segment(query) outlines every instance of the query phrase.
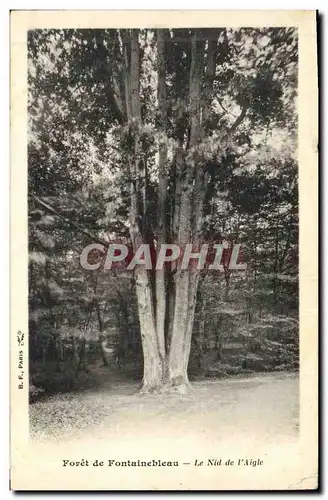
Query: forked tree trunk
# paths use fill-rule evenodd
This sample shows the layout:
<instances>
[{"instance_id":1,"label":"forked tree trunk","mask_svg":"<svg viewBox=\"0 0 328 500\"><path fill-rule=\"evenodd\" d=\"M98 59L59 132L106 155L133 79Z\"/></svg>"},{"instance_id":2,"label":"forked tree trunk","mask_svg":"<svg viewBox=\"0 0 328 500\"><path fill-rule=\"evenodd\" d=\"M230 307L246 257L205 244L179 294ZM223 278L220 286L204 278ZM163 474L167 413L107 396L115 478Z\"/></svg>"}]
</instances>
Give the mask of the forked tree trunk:
<instances>
[{"instance_id":1,"label":"forked tree trunk","mask_svg":"<svg viewBox=\"0 0 328 500\"><path fill-rule=\"evenodd\" d=\"M158 249L169 233L169 240L184 248L187 243L193 243L199 252L201 236L204 196L208 180L202 161L197 150L199 142L205 139L205 123L209 119L213 88L213 78L215 74L215 54L217 47L217 37L207 41L206 71L204 73L205 55L205 40L201 30L194 30L191 40L189 95L188 109L189 121L188 131L183 124L177 135L177 139L174 164L176 169L173 190L174 203L168 207L167 146L165 136L165 124L167 120L167 102L165 76L165 30L157 30L157 52L158 86L157 91L160 134L164 140L159 139L158 159L159 175L157 225L155 230ZM155 274L155 278L141 266L135 270L136 291L144 362L143 389L147 391L164 385L188 385L188 376L187 372L194 318L199 274L197 270L175 268L173 273L158 270ZM134 251L138 248L141 243L146 243L144 234L147 197L147 174L141 142L142 133L142 120L139 94L140 68L139 30L121 30L121 41L117 37L117 51L122 45L122 64L118 69L114 80L117 99L117 108L122 111L121 120L129 132L131 147L129 159L129 170L131 193L130 216L130 235ZM171 221L169 227L166 226L166 208L170 209ZM182 123L186 123L183 112ZM204 76L206 84L202 89Z\"/></svg>"}]
</instances>

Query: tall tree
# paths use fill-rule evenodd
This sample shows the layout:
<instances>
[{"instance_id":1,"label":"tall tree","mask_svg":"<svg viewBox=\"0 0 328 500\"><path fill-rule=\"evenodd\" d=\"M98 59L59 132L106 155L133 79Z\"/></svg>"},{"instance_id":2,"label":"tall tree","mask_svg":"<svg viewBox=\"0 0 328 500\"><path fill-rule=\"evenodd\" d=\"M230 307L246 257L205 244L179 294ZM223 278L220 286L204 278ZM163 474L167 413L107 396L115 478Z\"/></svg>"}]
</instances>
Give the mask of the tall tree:
<instances>
[{"instance_id":1,"label":"tall tree","mask_svg":"<svg viewBox=\"0 0 328 500\"><path fill-rule=\"evenodd\" d=\"M109 242L111 236L129 238L135 252L144 243L150 244L157 253L164 242L174 243L183 248L189 243L195 252L207 241L214 208L223 195L237 209L235 182L237 169L244 171L241 194L247 192L248 173L255 161L266 162L266 156L259 149L261 138L280 133L281 156L291 155L282 144L294 144L296 125L294 100L296 91L297 37L293 29L215 29L137 30L54 30L32 32L30 36L30 114L31 118L30 163L30 193L40 197L71 195L87 184L90 190L97 178L101 216L81 217L81 211L69 209L62 220L85 238ZM134 276L144 361L143 387L145 391L167 386L188 386L188 368L199 278L197 267L192 265L186 270L173 265L162 270L153 271L137 265ZM273 274L276 291L278 268L285 261L289 243L279 250L279 230L276 224ZM253 181L261 183L259 175ZM113 209L113 199L118 201Z\"/></svg>"}]
</instances>

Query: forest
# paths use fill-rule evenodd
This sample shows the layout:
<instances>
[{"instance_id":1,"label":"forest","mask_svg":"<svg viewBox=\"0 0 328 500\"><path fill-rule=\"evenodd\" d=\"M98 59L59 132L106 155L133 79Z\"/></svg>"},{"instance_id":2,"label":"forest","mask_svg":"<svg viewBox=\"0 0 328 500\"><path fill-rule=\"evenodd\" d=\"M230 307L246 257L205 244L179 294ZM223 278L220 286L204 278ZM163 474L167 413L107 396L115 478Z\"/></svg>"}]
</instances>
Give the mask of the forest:
<instances>
[{"instance_id":1,"label":"forest","mask_svg":"<svg viewBox=\"0 0 328 500\"><path fill-rule=\"evenodd\" d=\"M30 30L28 36L28 130L29 324L30 389L32 394L74 391L101 384L100 374L106 371L115 378L139 380L141 393L173 389L185 392L193 380L218 377L246 376L255 372L298 371L299 352L298 291L298 218L297 97L298 50L297 29L265 28L144 29L63 29ZM132 270L106 269L86 270L79 263L83 248L98 242L106 251L94 251L88 259L102 261L112 241L126 244L135 252L141 244L149 244L156 257L162 244L191 245L196 251L203 244L228 243L222 255L222 269L182 269L173 263L161 269L146 269L141 265ZM240 244L244 270L230 269L228 264L234 244Z\"/></svg>"}]
</instances>

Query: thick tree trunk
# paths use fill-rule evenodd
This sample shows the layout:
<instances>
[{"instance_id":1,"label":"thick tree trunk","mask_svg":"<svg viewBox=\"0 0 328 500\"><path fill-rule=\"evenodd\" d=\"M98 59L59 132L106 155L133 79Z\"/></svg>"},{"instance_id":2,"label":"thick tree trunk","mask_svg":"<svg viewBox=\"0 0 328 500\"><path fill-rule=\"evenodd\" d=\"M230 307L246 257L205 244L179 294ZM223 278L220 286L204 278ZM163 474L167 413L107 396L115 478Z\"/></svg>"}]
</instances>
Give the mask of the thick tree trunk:
<instances>
[{"instance_id":1,"label":"thick tree trunk","mask_svg":"<svg viewBox=\"0 0 328 500\"><path fill-rule=\"evenodd\" d=\"M178 269L175 275L175 304L172 335L169 356L169 373L170 383L174 386L188 384L188 379L186 362L186 358L189 357L192 329L192 325L194 317L195 294L196 280L194 276L195 270L192 275L189 267L187 270ZM190 242L191 230L191 207L192 185L192 178L189 171L188 178L189 185L187 185L181 196L180 217L178 242L183 249L186 244Z\"/></svg>"},{"instance_id":2,"label":"thick tree trunk","mask_svg":"<svg viewBox=\"0 0 328 500\"><path fill-rule=\"evenodd\" d=\"M144 360L143 391L149 391L158 389L162 384L163 371L162 360L160 355L153 308L152 292L148 272L141 268L136 271L136 288L138 304L139 318L141 337Z\"/></svg>"},{"instance_id":3,"label":"thick tree trunk","mask_svg":"<svg viewBox=\"0 0 328 500\"><path fill-rule=\"evenodd\" d=\"M141 154L140 129L142 125L139 93L140 67L139 53L138 30L131 30L130 35L124 34L125 46L125 93L128 124L134 139L134 151L130 158L131 197L130 214L130 235L134 251L143 243L142 230L140 220L144 222L145 206L140 213L140 201L145 190L145 184L146 178L141 168ZM141 266L135 269L135 279L141 337L144 360L143 391L150 391L159 388L162 383L162 361L160 356L159 339L157 334L152 287L149 272Z\"/></svg>"},{"instance_id":4,"label":"thick tree trunk","mask_svg":"<svg viewBox=\"0 0 328 500\"><path fill-rule=\"evenodd\" d=\"M187 371L185 367L185 358L188 342L186 337L187 333L188 317L189 287L189 270L182 271L177 281L176 292L176 296L174 316L173 329L169 355L169 374L170 382L172 386L187 384L188 380Z\"/></svg>"},{"instance_id":5,"label":"thick tree trunk","mask_svg":"<svg viewBox=\"0 0 328 500\"><path fill-rule=\"evenodd\" d=\"M165 71L165 31L158 29L157 34L158 74L158 89L157 89L160 120L160 129L161 133L159 148L159 176L157 222L157 253L159 252L161 245L166 242L166 202L168 181L167 172L167 141L165 132L166 120L166 94ZM156 328L158 340L159 351L163 366L163 375L165 375L165 327L166 305L166 273L164 268L156 270L156 276L155 280L156 290Z\"/></svg>"},{"instance_id":6,"label":"thick tree trunk","mask_svg":"<svg viewBox=\"0 0 328 500\"><path fill-rule=\"evenodd\" d=\"M197 224L193 228L194 212L194 189L199 187L195 181L197 175L197 161L195 157L196 153L191 151L196 147L201 135L201 89L204 60L204 41L198 39L199 33L195 30L192 37L191 44L190 89L189 97L190 131L189 149L187 153L188 159L185 165L185 176L181 191L178 242L184 249L187 243L198 241L197 235ZM169 372L171 385L188 385L188 364L195 310L198 279L198 270L189 268L185 270L178 270L176 274L176 283L175 304L172 339L169 356ZM202 206L195 211L197 220L202 211Z\"/></svg>"},{"instance_id":7,"label":"thick tree trunk","mask_svg":"<svg viewBox=\"0 0 328 500\"><path fill-rule=\"evenodd\" d=\"M197 40L197 29L192 36L191 47L190 88L189 110L190 118L189 158L185 164L184 181L181 187L181 195L179 221L178 244L183 248L191 241L193 229L192 225L193 211L193 196L197 166L196 159L192 157L195 153L191 153L190 149L195 148L200 137L201 113L201 85L204 60L204 42ZM173 386L188 385L188 376L187 372L190 349L198 280L198 270L189 268L185 270L179 269L176 274L176 281L175 304L172 338L169 355L169 372L170 382Z\"/></svg>"},{"instance_id":8,"label":"thick tree trunk","mask_svg":"<svg viewBox=\"0 0 328 500\"><path fill-rule=\"evenodd\" d=\"M187 354L189 341L188 337L189 333L188 323L192 319L188 315L190 312L190 269L183 270L179 268L175 275L175 304L172 335L169 356L169 376L170 382L173 386L187 384L188 380L187 371L185 365L185 358ZM190 242L191 224L191 206L192 184L192 178L189 171L188 176L188 184L181 195L180 216L178 242L183 249L186 244Z\"/></svg>"}]
</instances>

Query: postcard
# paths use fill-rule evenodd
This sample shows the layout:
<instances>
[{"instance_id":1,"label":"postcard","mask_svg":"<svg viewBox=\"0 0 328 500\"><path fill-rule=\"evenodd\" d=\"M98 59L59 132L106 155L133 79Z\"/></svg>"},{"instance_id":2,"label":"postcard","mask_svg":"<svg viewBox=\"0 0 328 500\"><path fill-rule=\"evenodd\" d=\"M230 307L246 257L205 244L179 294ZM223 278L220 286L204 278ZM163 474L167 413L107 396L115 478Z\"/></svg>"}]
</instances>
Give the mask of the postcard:
<instances>
[{"instance_id":1,"label":"postcard","mask_svg":"<svg viewBox=\"0 0 328 500\"><path fill-rule=\"evenodd\" d=\"M318 488L318 82L316 11L11 11L11 351L11 486L12 490L166 491L313 490Z\"/></svg>"}]
</instances>

